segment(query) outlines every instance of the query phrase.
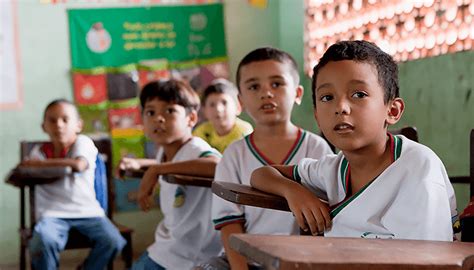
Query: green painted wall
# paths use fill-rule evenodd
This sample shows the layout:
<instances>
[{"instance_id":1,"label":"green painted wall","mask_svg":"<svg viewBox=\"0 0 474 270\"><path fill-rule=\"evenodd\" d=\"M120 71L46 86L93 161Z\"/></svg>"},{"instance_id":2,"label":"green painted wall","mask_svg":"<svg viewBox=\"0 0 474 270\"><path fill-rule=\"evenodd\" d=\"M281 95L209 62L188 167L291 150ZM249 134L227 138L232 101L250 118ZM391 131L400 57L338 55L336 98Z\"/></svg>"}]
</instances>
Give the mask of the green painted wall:
<instances>
[{"instance_id":1,"label":"green painted wall","mask_svg":"<svg viewBox=\"0 0 474 270\"><path fill-rule=\"evenodd\" d=\"M19 161L19 140L46 139L40 128L42 110L51 99L62 97L72 99L72 91L69 72L70 62L66 12L66 8L76 8L82 5L76 4L43 5L37 0L18 1L19 34L24 105L22 109L14 111L2 111L0 115L0 175L3 179L9 170ZM474 111L472 92L474 84L474 52L466 52L402 64L400 68L400 78L402 94L407 103L407 109L401 124L416 125L419 129L421 141L435 150L445 163L451 175L468 174L468 130L474 127ZM303 0L270 0L267 9L263 10L250 7L242 0L225 0L225 27L232 75L241 58L249 51L260 46L276 46L291 53L302 67L303 59L303 35L304 9ZM18 260L18 237L17 230L19 222L18 212L19 207L17 190L0 181L0 255L0 265L16 264ZM156 211L146 214L139 212L120 213L115 216L118 221L136 229L134 237L134 247L136 252L142 251L152 240L151 236L160 214ZM303 104L295 109L293 118L296 123L309 130L317 130L312 114L310 82L303 74L301 68L302 84L306 90ZM467 189L464 185L456 189L461 210L468 200ZM116 6L117 0L110 0L107 6Z\"/></svg>"}]
</instances>

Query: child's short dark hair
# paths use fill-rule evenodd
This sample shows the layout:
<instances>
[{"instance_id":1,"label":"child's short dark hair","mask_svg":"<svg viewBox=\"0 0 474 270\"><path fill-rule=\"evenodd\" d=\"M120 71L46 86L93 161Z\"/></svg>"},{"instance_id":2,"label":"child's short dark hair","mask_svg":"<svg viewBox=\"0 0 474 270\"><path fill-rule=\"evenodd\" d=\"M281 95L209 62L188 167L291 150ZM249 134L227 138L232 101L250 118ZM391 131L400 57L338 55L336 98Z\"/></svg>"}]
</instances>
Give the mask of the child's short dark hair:
<instances>
[{"instance_id":1,"label":"child's short dark hair","mask_svg":"<svg viewBox=\"0 0 474 270\"><path fill-rule=\"evenodd\" d=\"M221 78L214 80L207 86L203 92L201 99L201 105L204 106L207 99L211 94L225 94L230 96L235 100L233 101L238 102L237 99L238 91L234 84L227 80L222 78Z\"/></svg>"},{"instance_id":2,"label":"child's short dark hair","mask_svg":"<svg viewBox=\"0 0 474 270\"><path fill-rule=\"evenodd\" d=\"M149 83L144 86L140 94L140 100L141 108L144 109L146 102L156 99L162 101L180 105L184 107L187 113L193 111L197 111L199 108L199 98L195 91L188 84L183 81L178 80L174 79L164 80L154 81Z\"/></svg>"},{"instance_id":3,"label":"child's short dark hair","mask_svg":"<svg viewBox=\"0 0 474 270\"><path fill-rule=\"evenodd\" d=\"M256 62L268 60L273 60L282 63L290 64L289 65L291 68L292 73L295 83L299 85L299 76L297 63L291 55L283 51L276 48L270 47L261 47L263 48L258 48L248 53L240 62L237 69L236 76L236 83L239 90L240 90L239 86L240 82L240 72L242 67L251 63Z\"/></svg>"},{"instance_id":4,"label":"child's short dark hair","mask_svg":"<svg viewBox=\"0 0 474 270\"><path fill-rule=\"evenodd\" d=\"M79 119L80 119L80 115L78 110L75 104L70 101L66 99L60 98L61 99L56 99L52 101L48 104L44 110L43 115L43 120L46 116L46 112L52 107L58 104L62 104L60 103L71 105L74 109L78 118Z\"/></svg>"},{"instance_id":5,"label":"child's short dark hair","mask_svg":"<svg viewBox=\"0 0 474 270\"><path fill-rule=\"evenodd\" d=\"M313 105L316 106L316 92L315 94L318 73L325 65L332 61L352 60L358 62L366 62L375 66L377 73L379 83L384 89L384 103L399 97L398 70L397 64L390 55L384 52L373 43L362 40L358 40L356 41L341 41L334 44L329 47L313 70L312 85L312 89Z\"/></svg>"}]
</instances>

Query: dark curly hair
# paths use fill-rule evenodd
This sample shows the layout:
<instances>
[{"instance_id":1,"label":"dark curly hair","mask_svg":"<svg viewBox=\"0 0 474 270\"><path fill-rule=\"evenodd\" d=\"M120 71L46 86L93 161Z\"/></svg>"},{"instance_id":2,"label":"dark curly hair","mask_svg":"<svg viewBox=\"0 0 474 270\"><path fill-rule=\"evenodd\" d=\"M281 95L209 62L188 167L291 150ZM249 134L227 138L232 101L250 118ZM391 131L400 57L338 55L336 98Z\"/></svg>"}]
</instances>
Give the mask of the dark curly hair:
<instances>
[{"instance_id":1,"label":"dark curly hair","mask_svg":"<svg viewBox=\"0 0 474 270\"><path fill-rule=\"evenodd\" d=\"M313 106L316 106L316 93L317 77L320 70L327 64L332 61L352 60L358 62L366 62L373 65L377 71L378 81L385 91L384 96L384 101L386 105L389 101L399 97L398 70L397 64L390 55L384 52L373 43L362 40L355 41L340 41L330 46L321 58L318 64L313 68L312 87Z\"/></svg>"},{"instance_id":2,"label":"dark curly hair","mask_svg":"<svg viewBox=\"0 0 474 270\"><path fill-rule=\"evenodd\" d=\"M236 76L236 84L240 92L240 84L241 74L240 74L242 67L251 63L261 61L272 60L290 65L293 78L296 85L300 84L299 83L299 76L297 64L292 56L286 52L276 48L270 47L262 47L254 50L248 53L240 62L237 69Z\"/></svg>"},{"instance_id":3,"label":"dark curly hair","mask_svg":"<svg viewBox=\"0 0 474 270\"><path fill-rule=\"evenodd\" d=\"M154 99L180 105L184 107L187 113L198 110L200 103L199 97L192 87L188 84L183 81L178 80L174 79L166 80L153 81L145 85L142 90L140 94L140 102L142 110L145 108L146 103Z\"/></svg>"}]
</instances>

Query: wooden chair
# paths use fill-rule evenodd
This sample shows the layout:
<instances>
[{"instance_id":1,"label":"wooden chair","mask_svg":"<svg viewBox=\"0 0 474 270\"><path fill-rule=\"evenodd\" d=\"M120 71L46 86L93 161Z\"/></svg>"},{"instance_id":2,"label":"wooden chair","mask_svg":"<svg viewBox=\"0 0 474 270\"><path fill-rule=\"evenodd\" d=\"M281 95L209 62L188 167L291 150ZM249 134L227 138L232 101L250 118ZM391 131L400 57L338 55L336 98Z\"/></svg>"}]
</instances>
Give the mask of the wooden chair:
<instances>
[{"instance_id":1,"label":"wooden chair","mask_svg":"<svg viewBox=\"0 0 474 270\"><path fill-rule=\"evenodd\" d=\"M14 169L7 178L6 182L20 188L20 270L26 269L26 250L28 242L32 235L32 231L36 222L35 211L35 185L48 183L59 179L73 171L68 167L52 167L50 168L30 168ZM108 207L106 213L109 219L113 221L114 191L112 181L112 167L111 162L112 158L112 154L111 142L109 138L99 138L93 140L105 162L107 173L107 179ZM114 222L121 234L127 242L122 251L122 256L125 262L127 269L131 267L133 258L132 239L133 229L121 225ZM68 241L65 249L89 248L91 245L86 238L77 231L71 230L69 234ZM21 159L25 158L36 144L45 143L40 141L23 141L21 144ZM26 187L28 187L29 193L29 226L26 226L26 222L25 205L26 205L25 194ZM113 269L113 261L108 266L109 269Z\"/></svg>"}]
</instances>

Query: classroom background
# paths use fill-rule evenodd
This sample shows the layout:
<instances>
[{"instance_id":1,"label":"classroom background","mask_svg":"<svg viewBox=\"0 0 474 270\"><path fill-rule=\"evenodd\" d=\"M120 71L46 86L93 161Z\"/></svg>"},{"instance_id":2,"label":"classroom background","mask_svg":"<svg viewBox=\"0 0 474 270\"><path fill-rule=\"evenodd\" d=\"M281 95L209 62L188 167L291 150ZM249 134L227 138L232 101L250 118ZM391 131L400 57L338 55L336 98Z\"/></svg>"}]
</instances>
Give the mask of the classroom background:
<instances>
[{"instance_id":1,"label":"classroom background","mask_svg":"<svg viewBox=\"0 0 474 270\"><path fill-rule=\"evenodd\" d=\"M128 7L143 6L143 4L117 0L99 1L76 0L72 1L58 1L54 4L38 0L18 0L16 6L17 32L19 59L21 105L14 108L2 108L0 115L0 176L4 179L7 174L19 161L19 141L47 139L40 126L44 105L56 98L65 98L73 100L69 30L66 10L71 8ZM469 175L469 132L474 126L474 51L471 50L409 61L399 63L401 96L406 100L406 110L401 121L396 127L417 126L420 142L434 150L443 161L450 176ZM304 44L305 0L267 0L264 6L252 5L247 0L224 0L224 23L230 79L234 80L237 63L248 51L261 46L275 46L292 54L298 62L305 92L303 104L296 108L293 115L294 122L304 128L317 132L317 127L313 117L311 98L310 79L304 71ZM0 184L0 265L14 265L18 262L19 236L17 231L19 226L19 190L2 182ZM133 240L135 256L140 254L152 240L153 232L160 217L158 209L146 213L135 211L118 212L114 216L115 221L135 229ZM455 185L458 209L462 211L469 200L469 190L467 185ZM68 251L69 257L82 256L79 251Z\"/></svg>"}]
</instances>

